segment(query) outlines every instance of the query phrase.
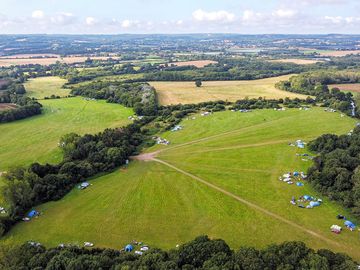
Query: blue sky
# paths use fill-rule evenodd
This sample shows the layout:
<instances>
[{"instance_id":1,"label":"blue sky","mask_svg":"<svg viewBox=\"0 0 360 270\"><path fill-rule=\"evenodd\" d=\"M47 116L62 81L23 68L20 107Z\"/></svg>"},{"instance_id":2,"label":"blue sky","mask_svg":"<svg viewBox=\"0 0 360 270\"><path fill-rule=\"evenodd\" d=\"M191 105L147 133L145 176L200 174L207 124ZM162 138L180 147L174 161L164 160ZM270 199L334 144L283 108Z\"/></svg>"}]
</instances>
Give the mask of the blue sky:
<instances>
[{"instance_id":1,"label":"blue sky","mask_svg":"<svg viewBox=\"0 0 360 270\"><path fill-rule=\"evenodd\" d=\"M360 1L356 0L131 0L127 1L117 0L0 0L0 34L23 33L41 33L96 34L147 33L195 33L200 32L213 33L218 32L251 34L260 33L355 33L360 34Z\"/></svg>"}]
</instances>

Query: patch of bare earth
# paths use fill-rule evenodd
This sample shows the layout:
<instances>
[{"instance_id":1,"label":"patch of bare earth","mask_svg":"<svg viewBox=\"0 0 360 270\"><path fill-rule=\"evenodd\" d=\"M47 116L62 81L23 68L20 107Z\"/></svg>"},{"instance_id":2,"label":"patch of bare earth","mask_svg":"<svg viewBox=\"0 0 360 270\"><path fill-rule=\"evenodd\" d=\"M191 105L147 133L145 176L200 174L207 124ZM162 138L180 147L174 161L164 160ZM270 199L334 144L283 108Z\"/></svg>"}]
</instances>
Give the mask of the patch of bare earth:
<instances>
[{"instance_id":1,"label":"patch of bare earth","mask_svg":"<svg viewBox=\"0 0 360 270\"><path fill-rule=\"evenodd\" d=\"M0 103L0 111L10 110L13 109L17 108L17 105L16 104L8 103Z\"/></svg>"}]
</instances>

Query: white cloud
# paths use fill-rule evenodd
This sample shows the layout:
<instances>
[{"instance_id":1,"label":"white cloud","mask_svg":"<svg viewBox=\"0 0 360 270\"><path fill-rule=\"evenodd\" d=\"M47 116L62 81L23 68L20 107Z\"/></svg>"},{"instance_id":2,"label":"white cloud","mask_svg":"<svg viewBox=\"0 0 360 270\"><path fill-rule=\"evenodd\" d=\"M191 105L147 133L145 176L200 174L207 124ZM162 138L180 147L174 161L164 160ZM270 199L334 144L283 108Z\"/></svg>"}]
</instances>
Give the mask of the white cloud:
<instances>
[{"instance_id":1,"label":"white cloud","mask_svg":"<svg viewBox=\"0 0 360 270\"><path fill-rule=\"evenodd\" d=\"M291 19L292 18L296 15L297 15L297 11L289 9L279 9L277 10L276 10L271 14L275 17L287 19Z\"/></svg>"},{"instance_id":2,"label":"white cloud","mask_svg":"<svg viewBox=\"0 0 360 270\"><path fill-rule=\"evenodd\" d=\"M324 19L331 22L335 24L339 24L343 22L344 21L342 17L340 16L325 16Z\"/></svg>"},{"instance_id":3,"label":"white cloud","mask_svg":"<svg viewBox=\"0 0 360 270\"><path fill-rule=\"evenodd\" d=\"M197 21L203 21L222 22L231 22L235 20L235 15L232 13L222 10L210 12L207 12L201 9L197 9L199 10L194 11L192 15L193 15L193 19L194 19Z\"/></svg>"},{"instance_id":4,"label":"white cloud","mask_svg":"<svg viewBox=\"0 0 360 270\"><path fill-rule=\"evenodd\" d=\"M54 16L51 17L50 20L53 24L66 25L74 23L76 21L76 17L71 13L65 12L62 12L58 13Z\"/></svg>"},{"instance_id":5,"label":"white cloud","mask_svg":"<svg viewBox=\"0 0 360 270\"><path fill-rule=\"evenodd\" d=\"M95 25L97 22L97 20L93 17L88 17L85 19L85 23L89 26Z\"/></svg>"},{"instance_id":6,"label":"white cloud","mask_svg":"<svg viewBox=\"0 0 360 270\"><path fill-rule=\"evenodd\" d=\"M242 18L243 22L247 23L252 22L259 22L263 20L264 19L264 15L263 14L258 12L254 12L253 10L244 10Z\"/></svg>"},{"instance_id":7,"label":"white cloud","mask_svg":"<svg viewBox=\"0 0 360 270\"><path fill-rule=\"evenodd\" d=\"M43 19L45 15L43 11L41 10L36 10L32 12L32 18L37 19Z\"/></svg>"},{"instance_id":8,"label":"white cloud","mask_svg":"<svg viewBox=\"0 0 360 270\"><path fill-rule=\"evenodd\" d=\"M129 28L131 25L131 21L129 20L124 20L123 22L122 20L121 26L124 28Z\"/></svg>"}]
</instances>

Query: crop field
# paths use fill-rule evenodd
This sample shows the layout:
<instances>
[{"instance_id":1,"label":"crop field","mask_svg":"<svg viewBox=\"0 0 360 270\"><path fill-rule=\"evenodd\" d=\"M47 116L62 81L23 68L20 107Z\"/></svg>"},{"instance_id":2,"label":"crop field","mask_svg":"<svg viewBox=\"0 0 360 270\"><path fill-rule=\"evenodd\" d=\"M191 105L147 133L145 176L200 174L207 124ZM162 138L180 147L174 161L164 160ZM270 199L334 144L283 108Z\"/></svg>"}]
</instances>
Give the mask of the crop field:
<instances>
[{"instance_id":1,"label":"crop field","mask_svg":"<svg viewBox=\"0 0 360 270\"><path fill-rule=\"evenodd\" d=\"M234 101L248 97L251 98L265 97L269 99L273 98L277 99L286 97L293 98L297 97L302 98L306 98L306 96L298 94L283 91L275 88L275 84L280 81L289 79L290 75L276 77L258 80L242 81L203 81L201 87L196 87L194 82L151 82L150 84L156 88L159 101L162 105L196 103L207 101L225 100Z\"/></svg>"},{"instance_id":2,"label":"crop field","mask_svg":"<svg viewBox=\"0 0 360 270\"><path fill-rule=\"evenodd\" d=\"M110 104L103 101L89 101L76 97L41 101L43 108L43 114L26 119L4 124L0 124L0 139L1 143L0 152L0 172L5 170L12 166L23 165L27 165L33 162L47 162L52 163L60 161L62 157L62 153L58 147L58 143L61 136L73 132L80 134L100 132L109 127L119 127L129 123L128 116L133 114L132 109L126 108L117 104Z\"/></svg>"},{"instance_id":3,"label":"crop field","mask_svg":"<svg viewBox=\"0 0 360 270\"><path fill-rule=\"evenodd\" d=\"M50 77L42 77L34 79L31 79L26 82L25 85L26 90L29 97L33 97L37 99L42 99L45 97L49 97L52 95L58 96L62 97L67 96L71 93L69 89L63 89L62 87L67 81L67 80L57 77L52 76Z\"/></svg>"},{"instance_id":4,"label":"crop field","mask_svg":"<svg viewBox=\"0 0 360 270\"><path fill-rule=\"evenodd\" d=\"M318 53L319 55L327 57L342 57L353 54L359 54L360 52L360 50L340 50L342 51L336 50L321 50L313 49L315 50L309 49L304 49L300 48L300 50L306 54Z\"/></svg>"},{"instance_id":5,"label":"crop field","mask_svg":"<svg viewBox=\"0 0 360 270\"><path fill-rule=\"evenodd\" d=\"M57 57L52 57L36 58L29 56L28 58L25 54L25 58L24 56L16 57L18 58L12 57L0 57L0 67L8 67L14 65L27 65L32 64L49 65L54 64L59 61L59 62L69 64L77 63L81 63L85 62L88 58L88 57L80 56ZM93 60L106 60L110 58L117 59L117 57L105 57L95 56L93 57L89 57L89 58Z\"/></svg>"},{"instance_id":6,"label":"crop field","mask_svg":"<svg viewBox=\"0 0 360 270\"><path fill-rule=\"evenodd\" d=\"M306 59L297 59L293 58L295 59L285 59L271 60L271 62L286 63L292 63L302 65L307 65L314 64L322 61L318 60Z\"/></svg>"},{"instance_id":7,"label":"crop field","mask_svg":"<svg viewBox=\"0 0 360 270\"><path fill-rule=\"evenodd\" d=\"M355 126L356 120L347 117L342 118L339 113L328 113L319 108L312 108L308 111L293 109L284 111L264 110L256 110L250 113L243 113L226 111L203 117L197 114L182 122L183 130L161 134L161 137L169 140L171 144L167 146L157 145L149 149L126 168L122 168L110 174L90 180L93 185L82 191L76 188L60 201L47 203L36 208L43 213L40 217L30 222L17 224L2 241L6 243L20 243L27 239L38 241L48 246L55 246L61 243L81 244L85 241L90 241L99 247L120 248L132 240L142 241L152 246L164 248L172 248L201 234L224 239L235 249L241 245L261 247L274 242L278 243L287 240L300 240L315 248L327 248L348 253L356 259L360 259L358 232L345 231L339 235L331 234L329 227L337 222L336 215L341 213L349 217L348 213L336 204L325 199L321 206L313 209L302 209L288 203L292 198L307 194L320 197L307 183L302 187L287 184L278 180L279 176L290 171L305 171L311 165L311 161L304 161L295 154L307 152L287 144L298 139L309 141L324 133L346 133Z\"/></svg>"},{"instance_id":8,"label":"crop field","mask_svg":"<svg viewBox=\"0 0 360 270\"><path fill-rule=\"evenodd\" d=\"M186 61L172 62L168 64L180 67L185 66L194 66L198 68L202 68L210 64L214 64L218 62L215 61L209 60L196 60L192 61Z\"/></svg>"},{"instance_id":9,"label":"crop field","mask_svg":"<svg viewBox=\"0 0 360 270\"><path fill-rule=\"evenodd\" d=\"M16 104L8 103L0 103L0 111L9 110L16 108L17 108L17 105Z\"/></svg>"},{"instance_id":10,"label":"crop field","mask_svg":"<svg viewBox=\"0 0 360 270\"><path fill-rule=\"evenodd\" d=\"M333 84L328 86L331 88L338 88L342 91L347 91L355 93L360 93L360 85L359 83L355 83L353 84Z\"/></svg>"}]
</instances>

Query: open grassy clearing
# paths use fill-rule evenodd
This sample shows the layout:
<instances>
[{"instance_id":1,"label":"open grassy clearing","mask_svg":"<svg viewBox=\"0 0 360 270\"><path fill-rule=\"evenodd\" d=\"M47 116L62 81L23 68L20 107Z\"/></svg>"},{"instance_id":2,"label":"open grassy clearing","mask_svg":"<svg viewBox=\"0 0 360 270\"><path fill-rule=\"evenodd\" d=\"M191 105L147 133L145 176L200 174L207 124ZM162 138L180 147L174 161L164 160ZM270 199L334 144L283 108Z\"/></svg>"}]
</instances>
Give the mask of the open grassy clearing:
<instances>
[{"instance_id":1,"label":"open grassy clearing","mask_svg":"<svg viewBox=\"0 0 360 270\"><path fill-rule=\"evenodd\" d=\"M196 103L207 101L223 100L234 101L248 97L249 98L265 97L269 99L272 98L278 99L288 97L293 98L297 97L302 98L306 98L306 96L298 94L283 91L275 88L275 84L280 81L289 79L290 75L276 77L258 80L245 81L204 81L202 86L200 88L196 87L194 82L151 82L150 84L156 88L159 101L162 105Z\"/></svg>"},{"instance_id":2,"label":"open grassy clearing","mask_svg":"<svg viewBox=\"0 0 360 270\"><path fill-rule=\"evenodd\" d=\"M158 247L171 248L200 234L207 234L225 239L234 248L243 245L262 247L273 242L281 242L287 240L302 240L314 248L328 248L349 253L356 259L360 259L359 242L358 235L345 230L341 235L330 234L329 227L337 223L336 214L340 213L349 214L337 205L326 200L322 206L311 210L298 208L289 204L291 197L307 194L317 195L307 183L302 188L280 182L277 177L288 171L304 171L312 163L303 161L295 154L305 152L286 144L297 139L310 140L324 133L345 133L354 127L356 120L342 117L337 113L326 113L320 108L313 108L309 111L289 110L285 111L257 110L247 114L228 112L216 113L207 117L196 116L196 120L183 120L184 129L177 132L168 132L160 135L172 141L170 146L154 146L148 152L162 150L156 158L175 167L154 161L145 162L135 161L127 168L92 180L93 186L83 191L75 189L61 201L44 204L36 209L44 212L43 216L29 223L18 224L3 241L7 243L21 242L30 238L50 246L54 246L60 243L80 243L90 241L99 246L118 248L131 240L136 239ZM208 183L251 203L266 211L261 211L194 179L191 175L201 178ZM273 212L279 219L265 212Z\"/></svg>"},{"instance_id":3,"label":"open grassy clearing","mask_svg":"<svg viewBox=\"0 0 360 270\"><path fill-rule=\"evenodd\" d=\"M270 60L271 62L284 63L292 63L302 65L308 65L317 63L323 61L318 60L306 59L297 59L293 58L295 59L284 59Z\"/></svg>"},{"instance_id":4,"label":"open grassy clearing","mask_svg":"<svg viewBox=\"0 0 360 270\"><path fill-rule=\"evenodd\" d=\"M34 79L30 79L25 83L25 87L27 92L28 97L33 97L38 99L42 99L45 97L49 97L52 95L58 96L62 97L67 96L71 93L69 89L63 89L62 87L67 81L67 80L57 77L52 76L50 77L42 77Z\"/></svg>"},{"instance_id":5,"label":"open grassy clearing","mask_svg":"<svg viewBox=\"0 0 360 270\"><path fill-rule=\"evenodd\" d=\"M26 119L0 125L0 139L1 143L0 152L0 171L4 171L12 166L23 165L27 165L33 162L48 162L53 163L61 160L62 155L57 145L61 136L71 132L80 134L101 132L106 128L117 127L127 124L129 121L127 117L133 114L132 109L126 108L117 104L110 104L103 101L86 101L79 97L50 100L42 100L43 110L44 114Z\"/></svg>"}]
</instances>

